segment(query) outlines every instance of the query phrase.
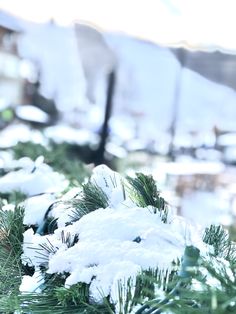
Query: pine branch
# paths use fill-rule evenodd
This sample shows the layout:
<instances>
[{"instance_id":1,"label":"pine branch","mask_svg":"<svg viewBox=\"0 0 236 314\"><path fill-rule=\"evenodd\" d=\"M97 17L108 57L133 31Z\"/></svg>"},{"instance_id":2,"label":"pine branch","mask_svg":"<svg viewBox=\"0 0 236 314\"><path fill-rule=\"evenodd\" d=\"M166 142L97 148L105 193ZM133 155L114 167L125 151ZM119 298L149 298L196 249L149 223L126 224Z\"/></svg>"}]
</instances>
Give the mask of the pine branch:
<instances>
[{"instance_id":1,"label":"pine branch","mask_svg":"<svg viewBox=\"0 0 236 314\"><path fill-rule=\"evenodd\" d=\"M5 248L6 248L16 256L20 256L22 251L21 245L23 240L24 227L23 224L24 209L21 207L17 206L16 205L15 210L4 210L0 209L0 236L1 238L0 247Z\"/></svg>"},{"instance_id":2,"label":"pine branch","mask_svg":"<svg viewBox=\"0 0 236 314\"><path fill-rule=\"evenodd\" d=\"M152 176L148 175L145 175L141 173L136 173L136 177L134 178L127 176L127 180L129 183L131 188L129 188L130 196L133 202L137 204L137 206L144 207L151 206L153 207L153 211L156 215L158 209L158 211L162 217L163 222L167 222L167 217L168 213L167 202L160 196L160 192L157 188L156 183Z\"/></svg>"},{"instance_id":3,"label":"pine branch","mask_svg":"<svg viewBox=\"0 0 236 314\"><path fill-rule=\"evenodd\" d=\"M16 205L16 206L22 202L27 198L27 196L21 192L17 191L13 191L10 193L0 193L0 199L5 200L7 200L7 203Z\"/></svg>"},{"instance_id":4,"label":"pine branch","mask_svg":"<svg viewBox=\"0 0 236 314\"><path fill-rule=\"evenodd\" d=\"M109 202L108 197L102 189L97 185L89 181L89 182L83 185L82 188L83 188L81 198L79 199L74 199L72 202L73 207L75 207L71 216L73 222L79 220L82 216L91 212L97 209L109 207Z\"/></svg>"},{"instance_id":5,"label":"pine branch","mask_svg":"<svg viewBox=\"0 0 236 314\"><path fill-rule=\"evenodd\" d=\"M61 235L61 239L63 244L67 244L65 245L69 248L75 245L79 240L79 236L77 234L73 236L68 232L65 234L64 230L62 230Z\"/></svg>"},{"instance_id":6,"label":"pine branch","mask_svg":"<svg viewBox=\"0 0 236 314\"><path fill-rule=\"evenodd\" d=\"M66 143L60 144L51 143L49 147L46 147L40 144L36 144L31 142L27 142L23 143L20 142L12 148L14 156L17 159L24 157L28 157L34 160L41 155L45 157L45 162L52 167L56 171L61 172L69 179L72 184L77 186L78 184L83 182L85 177L89 176L89 170L81 161L77 159L78 156L72 152L72 146Z\"/></svg>"},{"instance_id":7,"label":"pine branch","mask_svg":"<svg viewBox=\"0 0 236 314\"><path fill-rule=\"evenodd\" d=\"M207 244L212 246L214 250L214 251L212 255L216 257L221 257L231 263L236 264L236 246L230 239L227 231L222 228L224 227L220 226L211 225L210 227L205 229L205 232L203 236L203 241Z\"/></svg>"},{"instance_id":8,"label":"pine branch","mask_svg":"<svg viewBox=\"0 0 236 314\"><path fill-rule=\"evenodd\" d=\"M196 313L211 314L236 313L236 251L235 244L231 242L226 231L221 226L211 226L205 230L203 241L214 249L204 259L197 248L190 246L185 249L181 262L174 265L171 272L154 269L146 270L137 275L136 279L118 283L119 301L119 314L134 313L138 314L183 313ZM15 211L0 211L0 313L7 313L45 313L104 313L114 313L114 306L108 297L104 299L102 304L93 303L89 295L89 284L79 283L67 289L64 286L68 273L58 274L47 274L48 256L56 253L58 249L49 240L40 246L38 253L43 261L40 267L44 277L44 284L42 293L19 294L18 288L25 270L20 260L24 230L23 221L24 210L17 206ZM159 213L165 223L167 219L167 203L160 195L153 177L138 173L135 178L127 178L129 186L126 191L130 194L133 201L139 206L143 207L152 206L154 214ZM100 208L105 208L110 205L108 197L98 185L89 182L82 187L82 193L79 199L74 199L70 202L75 208L73 215L74 221L80 219L83 215ZM72 236L68 233L61 232L61 242L69 248L79 241L78 235ZM51 229L48 225L43 233L53 233L53 224ZM111 178L111 184L116 188L117 182ZM133 240L138 243L141 239L137 237ZM50 219L46 221L50 224Z\"/></svg>"},{"instance_id":9,"label":"pine branch","mask_svg":"<svg viewBox=\"0 0 236 314\"><path fill-rule=\"evenodd\" d=\"M23 217L24 209L18 206L14 211L8 210L0 210L0 294L8 294L18 290L18 288L21 282L22 271L22 267L20 258L22 251L21 245L23 240L24 225L23 227Z\"/></svg>"},{"instance_id":10,"label":"pine branch","mask_svg":"<svg viewBox=\"0 0 236 314\"><path fill-rule=\"evenodd\" d=\"M28 293L30 294L25 294L8 297L6 296L1 296L0 305L0 309L1 313L8 313L10 314L16 311L18 313L45 314L68 314L73 313L71 314L86 313L99 313L95 311L87 311L88 306L86 304L74 305L68 306L67 308L59 304L58 300L54 294L50 293L51 294L43 293L39 294L33 293Z\"/></svg>"},{"instance_id":11,"label":"pine branch","mask_svg":"<svg viewBox=\"0 0 236 314\"><path fill-rule=\"evenodd\" d=\"M48 264L49 260L49 256L53 255L54 254L58 251L58 247L54 246L50 241L49 238L45 238L47 242L40 244L39 243L39 247L31 247L36 253L38 258L41 259L42 263L41 265L42 265L46 268ZM61 240L62 244L64 244L69 248L73 246L79 241L79 237L77 234L73 236L71 236L71 234L69 232L65 234L64 230L62 230L61 233Z\"/></svg>"},{"instance_id":12,"label":"pine branch","mask_svg":"<svg viewBox=\"0 0 236 314\"><path fill-rule=\"evenodd\" d=\"M54 290L55 295L58 300L58 304L60 304L65 308L71 305L77 306L82 303L89 303L89 285L85 283L77 283L79 284L72 285L69 289L64 287L59 287Z\"/></svg>"}]
</instances>

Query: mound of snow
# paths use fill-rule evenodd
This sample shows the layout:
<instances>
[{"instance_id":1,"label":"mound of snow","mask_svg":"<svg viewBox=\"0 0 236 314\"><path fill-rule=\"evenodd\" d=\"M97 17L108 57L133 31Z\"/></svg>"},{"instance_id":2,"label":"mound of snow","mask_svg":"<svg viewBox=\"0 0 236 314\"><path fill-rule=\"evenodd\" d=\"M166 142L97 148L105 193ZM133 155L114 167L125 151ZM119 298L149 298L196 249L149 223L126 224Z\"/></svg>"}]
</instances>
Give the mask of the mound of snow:
<instances>
[{"instance_id":1,"label":"mound of snow","mask_svg":"<svg viewBox=\"0 0 236 314\"><path fill-rule=\"evenodd\" d=\"M23 160L25 163L23 167L18 170L10 172L0 178L0 189L2 193L10 193L14 191L18 191L30 196L36 195L44 193L55 193L63 191L68 186L68 182L63 175L56 172L49 166L45 164L41 158L39 158L34 162L28 158ZM17 164L20 165L20 163Z\"/></svg>"},{"instance_id":2,"label":"mound of snow","mask_svg":"<svg viewBox=\"0 0 236 314\"><path fill-rule=\"evenodd\" d=\"M24 208L24 218L23 223L26 225L40 225L43 221L45 214L49 207L53 204L55 200L55 196L51 194L42 194L44 195L39 195L28 198L23 204Z\"/></svg>"}]
</instances>

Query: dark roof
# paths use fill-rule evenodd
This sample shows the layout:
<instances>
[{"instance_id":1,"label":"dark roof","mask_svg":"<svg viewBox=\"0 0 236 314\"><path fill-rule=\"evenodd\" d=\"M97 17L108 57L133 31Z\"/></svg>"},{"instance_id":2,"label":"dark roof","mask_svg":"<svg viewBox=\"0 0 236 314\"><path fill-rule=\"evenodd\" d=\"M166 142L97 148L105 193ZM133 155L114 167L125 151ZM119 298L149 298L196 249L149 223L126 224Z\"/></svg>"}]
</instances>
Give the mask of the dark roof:
<instances>
[{"instance_id":1,"label":"dark roof","mask_svg":"<svg viewBox=\"0 0 236 314\"><path fill-rule=\"evenodd\" d=\"M174 48L170 49L174 54L182 65L182 66L190 69L198 73L208 79L215 82L232 88L236 91L236 55L224 53L219 51L208 52L198 51L192 51L182 48Z\"/></svg>"},{"instance_id":2,"label":"dark roof","mask_svg":"<svg viewBox=\"0 0 236 314\"><path fill-rule=\"evenodd\" d=\"M21 32L22 30L18 21L18 18L13 15L10 14L4 11L0 10L0 27L2 27L12 32Z\"/></svg>"}]
</instances>

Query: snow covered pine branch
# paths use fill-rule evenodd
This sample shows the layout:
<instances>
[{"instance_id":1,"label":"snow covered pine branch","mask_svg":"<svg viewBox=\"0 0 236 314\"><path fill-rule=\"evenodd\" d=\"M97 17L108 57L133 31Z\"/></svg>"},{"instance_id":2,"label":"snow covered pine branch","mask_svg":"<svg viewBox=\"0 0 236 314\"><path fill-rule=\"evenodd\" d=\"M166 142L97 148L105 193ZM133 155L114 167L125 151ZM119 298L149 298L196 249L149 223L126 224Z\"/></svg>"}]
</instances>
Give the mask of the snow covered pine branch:
<instances>
[{"instance_id":1,"label":"snow covered pine branch","mask_svg":"<svg viewBox=\"0 0 236 314\"><path fill-rule=\"evenodd\" d=\"M54 313L117 313L121 314L132 313L202 313L220 309L223 301L230 307L235 307L235 303L229 302L223 298L225 294L225 286L232 284L228 297L234 294L235 266L235 246L229 240L226 232L220 227L212 226L204 231L193 226L183 218L173 214L168 205L161 196L152 177L139 173L133 178L129 177L125 178L103 165L94 168L90 179L79 188L73 188L61 196L58 192L67 186L60 176L59 188L52 192L51 187L46 189L44 194L30 197L22 204L23 210L21 223L23 227L22 246L19 264L21 268L19 292L13 291L0 302L0 308L10 305L20 313L42 313L47 309ZM11 212L13 209L2 209L1 215ZM201 303L206 291L211 291L207 295L208 299Z\"/></svg>"}]
</instances>

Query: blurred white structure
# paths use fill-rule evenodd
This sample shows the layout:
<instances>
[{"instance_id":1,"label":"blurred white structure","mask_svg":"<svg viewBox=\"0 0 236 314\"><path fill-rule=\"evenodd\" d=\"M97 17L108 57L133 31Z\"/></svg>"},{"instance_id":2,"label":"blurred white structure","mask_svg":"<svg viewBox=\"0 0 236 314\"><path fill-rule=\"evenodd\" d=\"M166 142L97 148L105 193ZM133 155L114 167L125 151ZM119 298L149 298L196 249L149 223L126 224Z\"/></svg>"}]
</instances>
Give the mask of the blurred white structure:
<instances>
[{"instance_id":1,"label":"blurred white structure","mask_svg":"<svg viewBox=\"0 0 236 314\"><path fill-rule=\"evenodd\" d=\"M22 102L23 86L23 80L21 76L21 61L17 49L17 42L18 36L21 30L19 26L11 16L0 11L0 107L8 106L10 104L16 104Z\"/></svg>"}]
</instances>

